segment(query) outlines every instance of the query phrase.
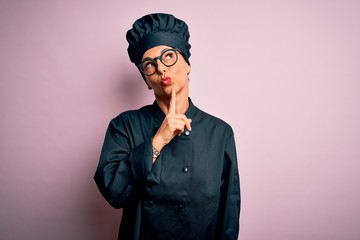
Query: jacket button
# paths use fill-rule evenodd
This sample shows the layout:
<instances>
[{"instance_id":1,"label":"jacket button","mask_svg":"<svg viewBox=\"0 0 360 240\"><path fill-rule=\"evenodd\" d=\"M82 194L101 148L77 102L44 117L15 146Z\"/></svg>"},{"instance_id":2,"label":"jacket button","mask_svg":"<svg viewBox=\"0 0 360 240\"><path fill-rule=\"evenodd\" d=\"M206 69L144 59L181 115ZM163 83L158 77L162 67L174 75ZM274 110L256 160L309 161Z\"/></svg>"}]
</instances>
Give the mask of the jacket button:
<instances>
[{"instance_id":1,"label":"jacket button","mask_svg":"<svg viewBox=\"0 0 360 240\"><path fill-rule=\"evenodd\" d=\"M190 131L189 130L185 130L184 133L186 136L190 135Z\"/></svg>"},{"instance_id":2,"label":"jacket button","mask_svg":"<svg viewBox=\"0 0 360 240\"><path fill-rule=\"evenodd\" d=\"M180 205L177 206L177 210L179 211L183 211L184 210L184 206L180 204Z\"/></svg>"},{"instance_id":3,"label":"jacket button","mask_svg":"<svg viewBox=\"0 0 360 240\"><path fill-rule=\"evenodd\" d=\"M189 170L190 169L186 166L181 170L185 173L187 173Z\"/></svg>"},{"instance_id":4,"label":"jacket button","mask_svg":"<svg viewBox=\"0 0 360 240\"><path fill-rule=\"evenodd\" d=\"M155 206L154 205L153 201L149 201L147 204L147 206L151 208L151 207Z\"/></svg>"}]
</instances>

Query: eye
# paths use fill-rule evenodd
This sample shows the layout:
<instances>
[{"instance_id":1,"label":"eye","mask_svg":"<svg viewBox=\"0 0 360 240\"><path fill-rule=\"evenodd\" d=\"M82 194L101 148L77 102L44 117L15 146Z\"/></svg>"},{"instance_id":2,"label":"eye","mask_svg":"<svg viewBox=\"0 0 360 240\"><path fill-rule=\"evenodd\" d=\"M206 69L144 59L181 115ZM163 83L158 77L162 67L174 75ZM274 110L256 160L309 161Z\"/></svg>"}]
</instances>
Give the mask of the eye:
<instances>
[{"instance_id":1,"label":"eye","mask_svg":"<svg viewBox=\"0 0 360 240\"><path fill-rule=\"evenodd\" d=\"M147 61L142 64L142 68L144 71L148 71L149 69L153 69L155 67L155 63L152 61Z\"/></svg>"},{"instance_id":2,"label":"eye","mask_svg":"<svg viewBox=\"0 0 360 240\"><path fill-rule=\"evenodd\" d=\"M167 52L166 51L163 57L164 60L167 61L173 58L174 58L174 52L170 51Z\"/></svg>"}]
</instances>

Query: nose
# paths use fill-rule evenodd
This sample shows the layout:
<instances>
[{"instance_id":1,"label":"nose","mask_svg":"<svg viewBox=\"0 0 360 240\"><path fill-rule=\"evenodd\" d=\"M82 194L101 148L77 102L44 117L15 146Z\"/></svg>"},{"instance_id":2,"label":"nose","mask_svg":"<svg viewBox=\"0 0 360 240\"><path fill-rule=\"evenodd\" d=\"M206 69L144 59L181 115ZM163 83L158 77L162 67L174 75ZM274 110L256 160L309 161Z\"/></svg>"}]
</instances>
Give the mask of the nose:
<instances>
[{"instance_id":1,"label":"nose","mask_svg":"<svg viewBox=\"0 0 360 240\"><path fill-rule=\"evenodd\" d=\"M156 61L157 65L157 69L156 69L158 74L161 75L164 71L165 73L165 71L167 67L159 60L161 59L157 59Z\"/></svg>"}]
</instances>

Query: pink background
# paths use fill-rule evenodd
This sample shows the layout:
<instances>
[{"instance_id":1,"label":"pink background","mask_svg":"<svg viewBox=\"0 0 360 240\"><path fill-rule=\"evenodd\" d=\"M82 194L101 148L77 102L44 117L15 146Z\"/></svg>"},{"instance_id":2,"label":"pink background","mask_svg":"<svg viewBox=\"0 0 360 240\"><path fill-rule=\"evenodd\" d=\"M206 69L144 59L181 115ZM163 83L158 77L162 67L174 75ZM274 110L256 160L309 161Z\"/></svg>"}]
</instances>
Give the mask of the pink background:
<instances>
[{"instance_id":1,"label":"pink background","mask_svg":"<svg viewBox=\"0 0 360 240\"><path fill-rule=\"evenodd\" d=\"M72 1L22 1L0 0L0 213L0 239L116 239L121 211L112 209L101 196L92 180L108 122L120 112L151 103L154 96L147 89L139 74L127 56L125 34L135 19L149 12L169 12L185 20L190 26L192 47L191 96L195 104L204 110L222 118L233 126L236 136L241 178L242 202L240 239L247 240L360 239L360 189L359 184L360 146L360 2L348 0L209 1L204 0L180 1L139 1Z\"/></svg>"}]
</instances>

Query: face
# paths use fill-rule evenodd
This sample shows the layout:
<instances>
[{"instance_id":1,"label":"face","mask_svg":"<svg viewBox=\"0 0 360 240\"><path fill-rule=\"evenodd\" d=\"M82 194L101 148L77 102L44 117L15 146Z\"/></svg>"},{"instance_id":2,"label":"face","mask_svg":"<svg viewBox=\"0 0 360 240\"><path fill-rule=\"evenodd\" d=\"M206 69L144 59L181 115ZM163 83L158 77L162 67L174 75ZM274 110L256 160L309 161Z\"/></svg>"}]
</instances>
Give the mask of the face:
<instances>
[{"instance_id":1,"label":"face","mask_svg":"<svg viewBox=\"0 0 360 240\"><path fill-rule=\"evenodd\" d=\"M167 66L163 64L158 57L164 53L162 59L165 64L169 61L172 62L171 58L175 58L176 56L172 51L165 51L173 48L172 47L161 45L147 50L142 57L142 61L148 58L152 59L156 58L157 67L155 73L150 76L145 76L146 81L149 87L153 90L156 97L169 97L171 94L171 90L174 89L177 94L188 94L188 75L190 71L191 67L187 63L179 51L177 53L178 58L176 63L171 66ZM151 65L148 66L151 67Z\"/></svg>"}]
</instances>

